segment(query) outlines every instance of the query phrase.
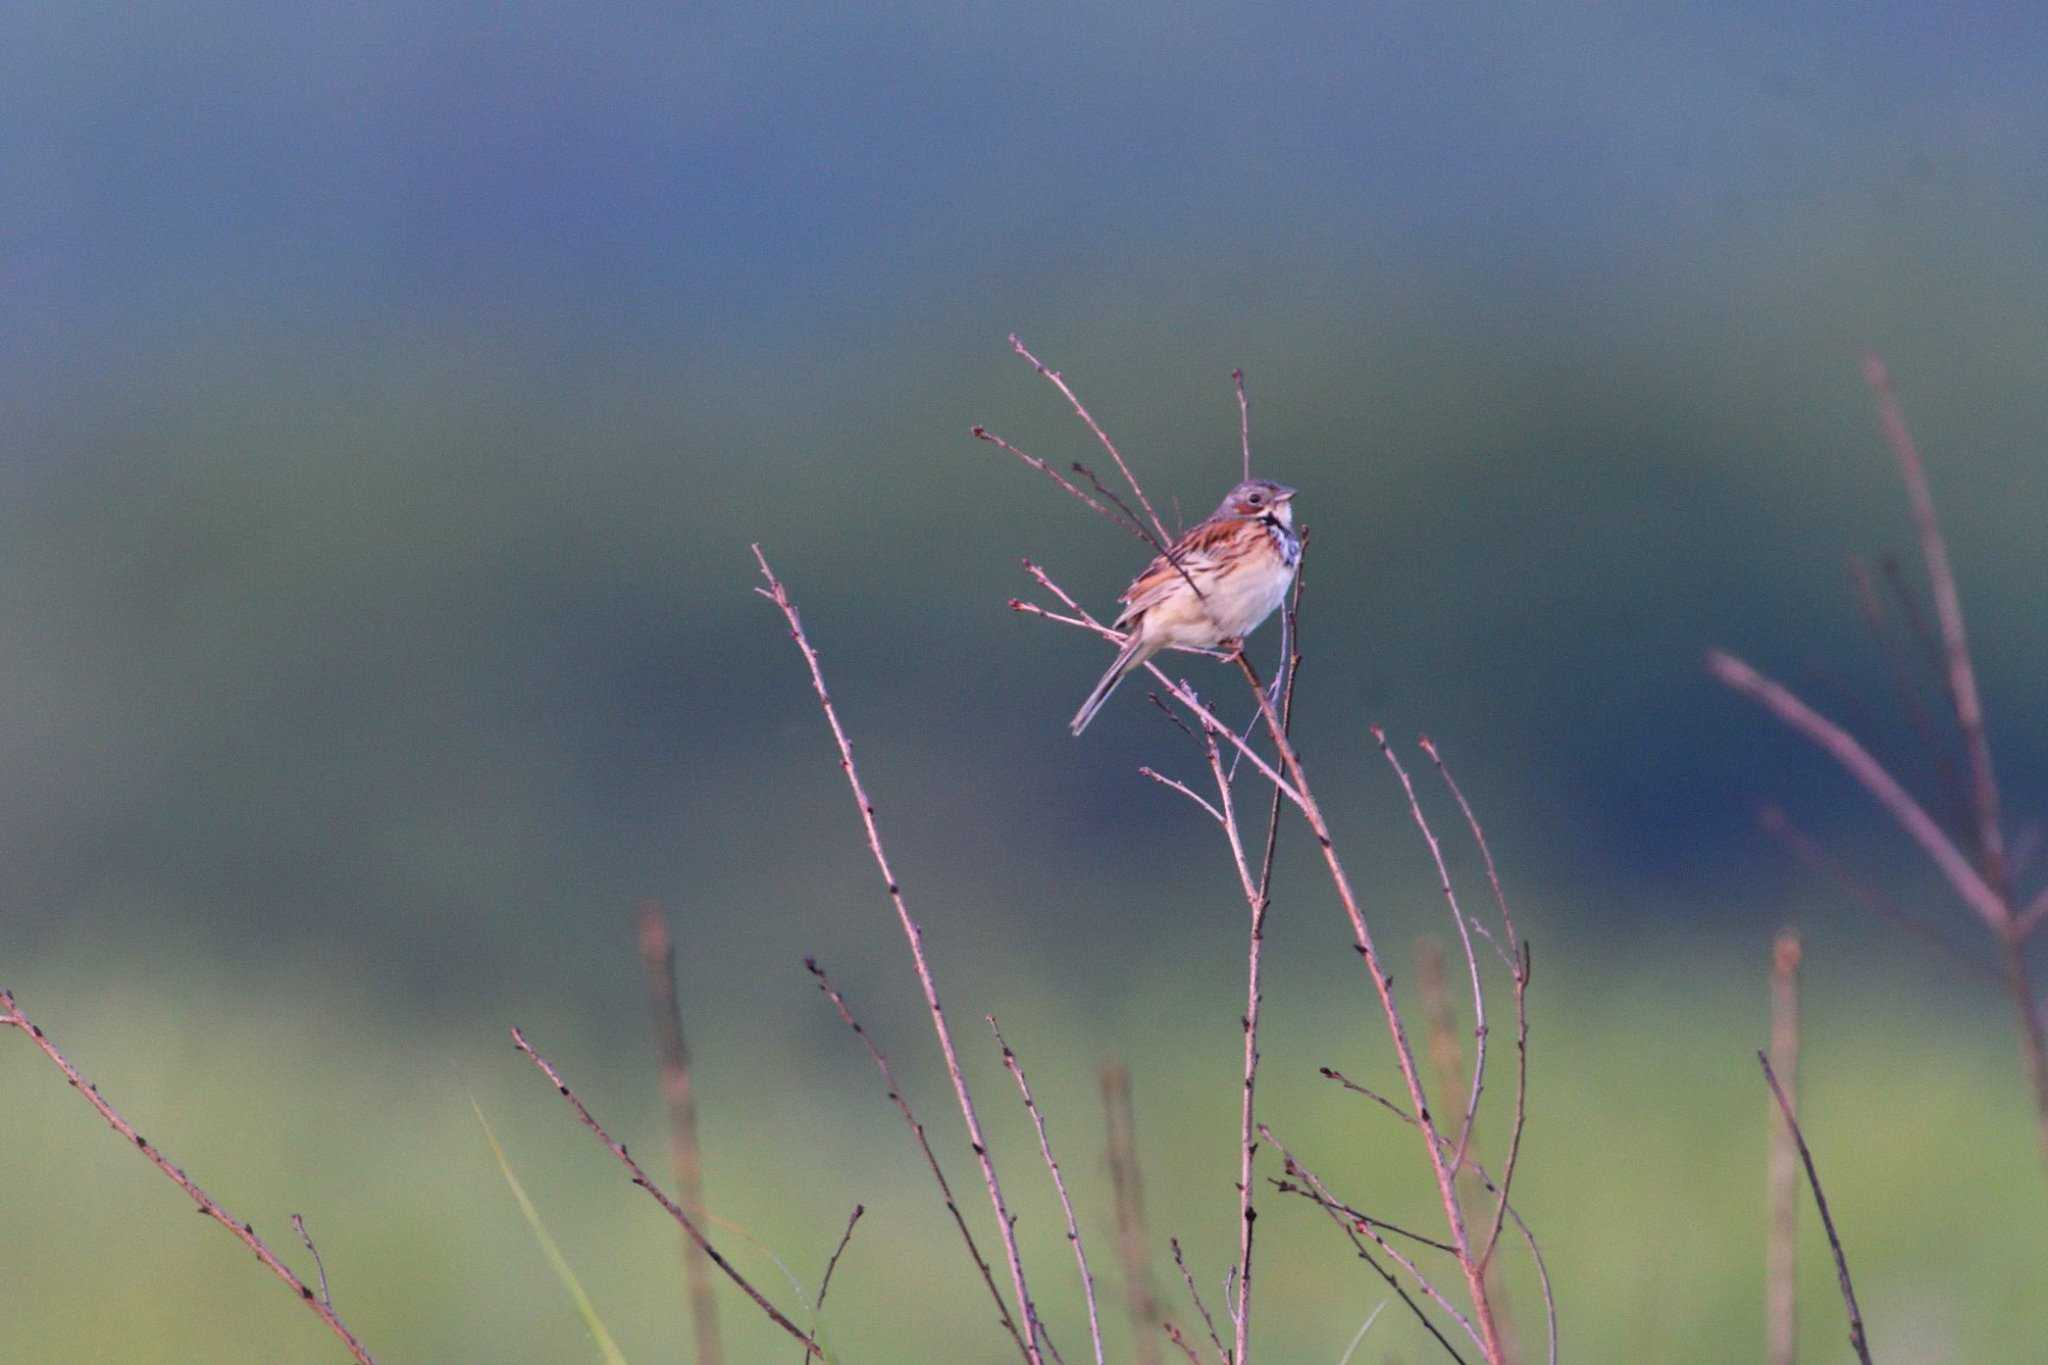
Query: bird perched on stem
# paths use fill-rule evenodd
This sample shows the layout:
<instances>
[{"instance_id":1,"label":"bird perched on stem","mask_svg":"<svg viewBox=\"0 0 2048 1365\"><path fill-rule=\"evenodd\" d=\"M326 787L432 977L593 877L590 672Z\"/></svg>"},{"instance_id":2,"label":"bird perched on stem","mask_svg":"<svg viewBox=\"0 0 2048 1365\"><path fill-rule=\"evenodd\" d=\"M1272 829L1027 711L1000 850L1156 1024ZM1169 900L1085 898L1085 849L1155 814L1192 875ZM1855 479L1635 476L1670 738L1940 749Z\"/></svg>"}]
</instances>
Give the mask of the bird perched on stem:
<instances>
[{"instance_id":1,"label":"bird perched on stem","mask_svg":"<svg viewBox=\"0 0 2048 1365\"><path fill-rule=\"evenodd\" d=\"M1127 605L1114 624L1129 630L1121 651L1074 716L1070 729L1078 737L1124 677L1168 647L1210 648L1243 640L1280 605L1295 573L1301 544L1293 525L1293 488L1266 480L1247 480L1233 488L1214 513L1184 533L1164 554L1155 558L1118 599Z\"/></svg>"}]
</instances>

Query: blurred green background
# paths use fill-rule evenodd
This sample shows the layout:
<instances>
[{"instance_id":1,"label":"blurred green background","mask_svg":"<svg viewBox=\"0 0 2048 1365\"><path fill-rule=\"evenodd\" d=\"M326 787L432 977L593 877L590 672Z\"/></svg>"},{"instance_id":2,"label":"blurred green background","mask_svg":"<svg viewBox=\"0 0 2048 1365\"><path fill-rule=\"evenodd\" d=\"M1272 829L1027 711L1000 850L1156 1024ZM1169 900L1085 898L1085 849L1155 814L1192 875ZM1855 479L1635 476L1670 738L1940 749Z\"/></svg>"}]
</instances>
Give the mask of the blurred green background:
<instances>
[{"instance_id":1,"label":"blurred green background","mask_svg":"<svg viewBox=\"0 0 2048 1365\"><path fill-rule=\"evenodd\" d=\"M1913 548L1857 362L1868 347L1891 361L1950 532L2016 836L2039 816L2048 728L2038 706L2048 208L2039 13L2001 6L888 5L253 5L9 5L1 60L1 661L8 692L0 979L151 1139L298 1262L286 1214L307 1214L346 1316L384 1361L569 1361L596 1355L504 1187L468 1105L478 1100L631 1360L687 1358L670 1232L506 1041L521 1023L621 1137L651 1155L663 1140L630 914L649 895L671 908L703 1114L708 1198L740 1263L766 1287L814 1280L854 1201L870 1209L834 1284L830 1327L846 1361L1002 1361L1004 1342L893 1110L799 964L817 953L890 1051L960 1188L976 1183L906 960L794 651L751 585L758 539L804 608L952 1010L1046 1313L1071 1361L1086 1341L1056 1206L979 1014L994 1011L1031 1072L1115 1302L1095 1065L1130 1063L1157 1242L1180 1235L1214 1295L1231 1248L1243 915L1213 831L1135 767L1200 770L1133 688L1076 745L1063 725L1106 659L1099 643L1006 612L1028 553L1103 610L1143 552L967 432L978 421L1049 459L1097 458L1083 428L1002 340L1013 328L1075 382L1163 503L1199 517L1236 475L1235 365L1248 371L1259 468L1300 487L1309 555L1301 743L1398 977L1444 921L1425 853L1364 726L1436 736L1482 812L1535 952L1533 1099L1520 1202L1547 1245L1573 1361L1750 1360L1760 1344L1764 1008L1770 932L1794 918L1808 931L1807 1118L1881 1358L1964 1363L2038 1358L2044 1197L2006 1009L1925 947L1865 917L1754 830L1769 799L1974 950L1960 912L1844 778L1702 674L1701 650L1722 644L1804 689L1925 791L1931 777L1854 610L1844 556ZM86 1112L23 1038L2 1038L0 1360L339 1360L323 1328ZM1392 1062L1333 897L1290 829L1270 938L1264 1117L1350 1199L1426 1219L1424 1170L1407 1134L1314 1078L1319 1063L1390 1082ZM1383 1293L1313 1209L1266 1197L1259 1339L1270 1362L1333 1362ZM1808 1214L1803 1334L1811 1359L1846 1359L1825 1250ZM740 1297L720 1291L734 1361L791 1354ZM1359 1359L1431 1358L1390 1310Z\"/></svg>"}]
</instances>

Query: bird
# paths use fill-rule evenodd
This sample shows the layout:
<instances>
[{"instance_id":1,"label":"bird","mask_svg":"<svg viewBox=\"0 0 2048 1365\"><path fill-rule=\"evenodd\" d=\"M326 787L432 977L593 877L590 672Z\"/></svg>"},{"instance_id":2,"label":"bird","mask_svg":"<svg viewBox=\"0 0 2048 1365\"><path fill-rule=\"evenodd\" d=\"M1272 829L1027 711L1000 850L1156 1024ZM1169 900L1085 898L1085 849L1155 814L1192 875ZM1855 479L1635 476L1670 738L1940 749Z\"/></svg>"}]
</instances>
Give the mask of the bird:
<instances>
[{"instance_id":1,"label":"bird","mask_svg":"<svg viewBox=\"0 0 2048 1365\"><path fill-rule=\"evenodd\" d=\"M1266 480L1246 480L1229 491L1215 512L1182 534L1163 555L1157 556L1117 599L1126 606L1114 625L1129 628L1120 651L1072 719L1069 729L1078 738L1123 678L1168 646L1208 648L1240 640L1258 627L1281 603L1296 571L1302 545L1293 524L1293 488Z\"/></svg>"}]
</instances>

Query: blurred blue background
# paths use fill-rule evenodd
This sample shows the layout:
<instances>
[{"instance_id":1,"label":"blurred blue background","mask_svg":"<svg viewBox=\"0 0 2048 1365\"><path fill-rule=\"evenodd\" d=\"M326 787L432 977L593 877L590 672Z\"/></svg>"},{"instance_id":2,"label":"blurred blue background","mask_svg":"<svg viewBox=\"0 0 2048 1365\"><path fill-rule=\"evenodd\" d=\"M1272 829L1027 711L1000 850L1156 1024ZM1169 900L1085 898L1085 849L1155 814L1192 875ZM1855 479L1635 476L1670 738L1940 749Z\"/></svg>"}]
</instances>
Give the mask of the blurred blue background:
<instances>
[{"instance_id":1,"label":"blurred blue background","mask_svg":"<svg viewBox=\"0 0 2048 1365\"><path fill-rule=\"evenodd\" d=\"M1844 1167L1836 1203L1872 1264L1872 1332L1939 1360L2016 1359L2037 1335L2000 1286L2048 1248L1998 1192L2039 1210L2007 1014L1912 942L1863 918L1754 831L1770 799L1971 947L1966 923L1857 791L1699 667L1715 643L1800 686L1926 791L1933 769L1897 716L1843 566L1914 545L1858 365L1867 348L1891 362L1948 527L2017 836L2039 816L2048 727L2037 705L2048 223L2041 13L2013 6L1169 5L9 5L0 53L0 394L11 439L0 469L0 660L8 696L0 975L130 1115L233 1207L305 1207L353 1321L387 1359L577 1359L588 1347L491 1168L463 1096L478 1093L636 1359L682 1358L666 1242L501 1043L523 1021L649 1151L660 1140L629 917L643 895L670 906L704 1092L711 1203L808 1268L860 1197L949 1288L930 1325L878 1249L839 1329L848 1359L1002 1359L890 1114L797 963L815 951L866 1006L969 1180L896 937L793 651L750 584L760 540L804 608L963 1033L997 1011L1098 1188L1092 1066L1114 1052L1135 1067L1157 1194L1219 1269L1229 1243L1241 917L1213 834L1135 765L1199 766L1133 687L1075 744L1063 723L1106 659L1099 643L1006 612L1028 553L1102 611L1144 553L967 431L979 422L1057 463L1098 453L1057 394L1006 349L1012 329L1072 380L1166 506L1201 516L1238 468L1232 367L1247 370L1258 468L1300 487L1308 556L1302 744L1392 954L1443 928L1426 861L1364 725L1436 736L1485 816L1537 950L1538 1097L1524 1181L1585 1360L1741 1358L1756 1340L1762 1094L1751 1071L1771 929L1803 919L1817 1003L1814 1134ZM43 1359L314 1358L319 1326L202 1234L22 1048L8 1047L0 1188L49 1252L0 1289L0 1356ZM1334 906L1291 832L1275 926L1270 1114L1347 1152L1414 1153L1289 1076L1389 1064ZM1377 1297L1303 1210L1272 1210L1274 1256L1302 1258L1270 1351L1333 1360ZM1989 1199L1981 1249L1930 1275L1907 1229ZM1726 1183L1725 1218L1651 1267L1708 1167ZM1839 1343L1816 1260L1808 1339ZM1005 1117L1018 1184L1035 1181L1028 1131ZM987 1106L1006 1102L992 1050L972 1060Z\"/></svg>"}]
</instances>

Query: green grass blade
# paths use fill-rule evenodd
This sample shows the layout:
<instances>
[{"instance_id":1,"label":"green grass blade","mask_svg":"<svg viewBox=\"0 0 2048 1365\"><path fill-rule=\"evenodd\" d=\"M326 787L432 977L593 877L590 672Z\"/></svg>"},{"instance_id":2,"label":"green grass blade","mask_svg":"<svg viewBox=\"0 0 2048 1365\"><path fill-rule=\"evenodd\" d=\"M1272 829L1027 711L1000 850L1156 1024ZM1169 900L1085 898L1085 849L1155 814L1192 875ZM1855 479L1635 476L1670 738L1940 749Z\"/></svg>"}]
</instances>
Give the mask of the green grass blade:
<instances>
[{"instance_id":1,"label":"green grass blade","mask_svg":"<svg viewBox=\"0 0 2048 1365\"><path fill-rule=\"evenodd\" d=\"M517 1178L506 1155L481 1109L472 1097L472 1107L506 1181L531 1231L568 1292L595 1342L606 1365L627 1365L626 1359L608 1332L589 1297L543 1223L537 1210Z\"/></svg>"}]
</instances>

